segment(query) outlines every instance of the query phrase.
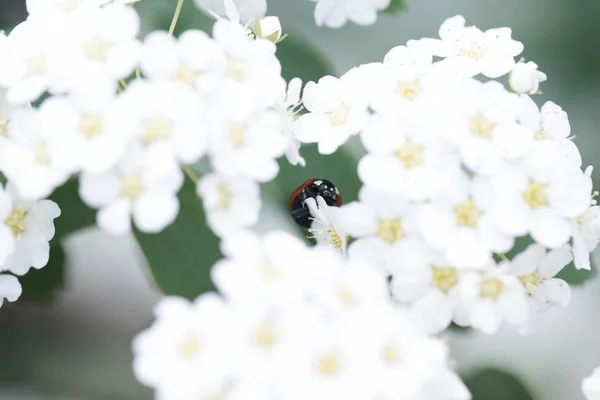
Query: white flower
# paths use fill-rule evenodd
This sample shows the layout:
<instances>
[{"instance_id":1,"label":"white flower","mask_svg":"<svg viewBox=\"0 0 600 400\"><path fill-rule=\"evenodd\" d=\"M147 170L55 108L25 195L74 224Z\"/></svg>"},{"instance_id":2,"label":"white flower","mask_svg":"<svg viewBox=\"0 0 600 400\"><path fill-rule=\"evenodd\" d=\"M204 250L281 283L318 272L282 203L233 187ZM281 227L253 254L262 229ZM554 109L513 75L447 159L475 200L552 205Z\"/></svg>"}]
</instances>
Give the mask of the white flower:
<instances>
[{"instance_id":1,"label":"white flower","mask_svg":"<svg viewBox=\"0 0 600 400\"><path fill-rule=\"evenodd\" d=\"M376 117L361 134L361 140L369 153L360 160L358 167L358 174L363 183L389 193L401 194L412 200L424 200L433 198L440 194L446 187L452 185L460 168L460 163L458 157L449 145L438 137L426 126L420 121L404 120L398 121L384 117L380 118Z\"/></svg>"},{"instance_id":2,"label":"white flower","mask_svg":"<svg viewBox=\"0 0 600 400\"><path fill-rule=\"evenodd\" d=\"M43 16L52 13L66 13L84 10L93 10L98 8L102 5L107 4L113 0L26 0L27 11L29 15L36 15Z\"/></svg>"},{"instance_id":3,"label":"white flower","mask_svg":"<svg viewBox=\"0 0 600 400\"><path fill-rule=\"evenodd\" d=\"M547 311L552 306L566 307L569 303L571 298L571 292L567 283L561 279L554 278L554 276L573 260L570 249L566 245L548 252L544 247L536 244L532 244L526 249L515 257L509 265L510 270L520 279L529 297L530 303L535 313Z\"/></svg>"},{"instance_id":4,"label":"white flower","mask_svg":"<svg viewBox=\"0 0 600 400\"><path fill-rule=\"evenodd\" d=\"M532 95L537 93L539 90L539 84L547 80L547 76L544 72L538 71L538 65L531 61L527 63L521 62L515 64L509 75L509 84L512 90L518 93L523 93Z\"/></svg>"},{"instance_id":5,"label":"white flower","mask_svg":"<svg viewBox=\"0 0 600 400\"><path fill-rule=\"evenodd\" d=\"M21 296L22 290L21 286L17 278L11 275L1 274L0 277L0 307L1 307L5 299L10 302L14 302Z\"/></svg>"},{"instance_id":6,"label":"white flower","mask_svg":"<svg viewBox=\"0 0 600 400\"><path fill-rule=\"evenodd\" d=\"M191 399L193 394L203 397L217 391L226 384L233 366L226 357L236 350L236 325L231 311L225 302L214 294L205 294L192 303L180 298L170 297L164 299L155 308L156 321L153 326L138 335L132 344L134 356L133 369L137 378L145 385L156 389L158 393L177 393L179 399ZM198 380L199 375L205 378Z\"/></svg>"},{"instance_id":7,"label":"white flower","mask_svg":"<svg viewBox=\"0 0 600 400\"><path fill-rule=\"evenodd\" d=\"M514 58L523 51L523 43L511 39L512 32L510 28L495 28L483 32L474 26L465 27L465 18L458 15L446 20L440 28L439 33L441 40L429 39L422 39L423 43L428 46L433 55L446 58L441 63L445 69L459 76L474 76L480 73L490 78L497 78L510 72L515 63Z\"/></svg>"},{"instance_id":8,"label":"white flower","mask_svg":"<svg viewBox=\"0 0 600 400\"><path fill-rule=\"evenodd\" d=\"M145 80L135 80L129 86L119 102L119 112L134 120L131 133L147 148L149 156L154 158L149 167L158 171L162 171L175 161L185 164L194 164L203 156L207 148L208 135L202 124L204 109L199 97L192 88L177 82L153 82Z\"/></svg>"},{"instance_id":9,"label":"white flower","mask_svg":"<svg viewBox=\"0 0 600 400\"><path fill-rule=\"evenodd\" d=\"M429 400L433 399L440 400L471 400L471 394L456 372L448 370L439 373L435 378L428 382L425 386L419 393L415 400Z\"/></svg>"},{"instance_id":10,"label":"white flower","mask_svg":"<svg viewBox=\"0 0 600 400\"><path fill-rule=\"evenodd\" d=\"M10 194L0 183L0 223L0 248L0 266L2 266L13 253L16 245L16 241L14 232L12 227L8 224L12 222L11 218L12 214L12 199ZM20 229L15 230L19 233ZM22 222L20 219L18 222Z\"/></svg>"},{"instance_id":11,"label":"white flower","mask_svg":"<svg viewBox=\"0 0 600 400\"><path fill-rule=\"evenodd\" d=\"M282 29L280 21L278 17L274 16L271 16L263 18L254 25L254 32L256 37L260 38L267 39L275 43L277 43L282 40Z\"/></svg>"},{"instance_id":12,"label":"white flower","mask_svg":"<svg viewBox=\"0 0 600 400\"><path fill-rule=\"evenodd\" d=\"M584 214L590 203L591 181L581 171L568 168L562 155L551 143L537 142L519 164L504 167L491 179L497 201L490 211L494 217L497 225L502 231L511 236L519 236L530 233L535 241L549 248L556 248L566 243L571 238L572 230L570 220Z\"/></svg>"},{"instance_id":13,"label":"white flower","mask_svg":"<svg viewBox=\"0 0 600 400\"><path fill-rule=\"evenodd\" d=\"M300 302L314 283L315 271L319 263L306 262L311 254L301 240L283 232L272 232L261 238L252 232L244 231L237 231L223 238L222 245L222 251L227 258L217 263L212 270L212 279L219 290L227 299L248 307L254 304L268 304L279 308Z\"/></svg>"},{"instance_id":14,"label":"white flower","mask_svg":"<svg viewBox=\"0 0 600 400\"><path fill-rule=\"evenodd\" d=\"M198 30L186 30L177 39L163 31L154 31L147 35L144 41L141 56L141 69L144 75L151 80L170 81L182 82L198 89L202 94L211 94L218 90L220 80L216 77L226 65L227 61L216 42L205 33Z\"/></svg>"},{"instance_id":15,"label":"white flower","mask_svg":"<svg viewBox=\"0 0 600 400\"><path fill-rule=\"evenodd\" d=\"M279 102L276 110L280 113L280 118L283 124L283 132L288 141L286 152L286 157L289 163L293 165L299 165L303 167L306 165L306 161L300 154L301 143L296 134L296 127L295 122L301 109L300 95L302 83L300 78L294 78L289 82L287 92L284 100Z\"/></svg>"},{"instance_id":16,"label":"white flower","mask_svg":"<svg viewBox=\"0 0 600 400\"><path fill-rule=\"evenodd\" d=\"M534 135L537 140L551 143L555 146L557 146L569 164L578 169L582 166L582 160L578 148L570 137L571 129L567 114L562 108L551 101L546 102L540 110L533 100L528 96L522 95L519 119L521 123L527 127Z\"/></svg>"},{"instance_id":17,"label":"white flower","mask_svg":"<svg viewBox=\"0 0 600 400\"><path fill-rule=\"evenodd\" d=\"M464 176L455 181L453 186L446 189L443 197L424 206L420 223L423 236L429 245L443 252L451 264L471 268L477 268L483 266L491 261L493 253L502 253L507 252L512 248L514 243L513 238L502 232L489 211L494 203L494 196L491 185L486 180L477 177L472 180Z\"/></svg>"},{"instance_id":18,"label":"white flower","mask_svg":"<svg viewBox=\"0 0 600 400\"><path fill-rule=\"evenodd\" d=\"M303 97L303 104L310 113L304 114L297 120L297 138L304 143L318 143L318 149L320 154L332 154L352 136L358 134L365 126L368 121L367 100L361 86L362 73L355 68L338 79L331 76L322 77L318 83L308 82L304 88Z\"/></svg>"},{"instance_id":19,"label":"white flower","mask_svg":"<svg viewBox=\"0 0 600 400\"><path fill-rule=\"evenodd\" d=\"M132 74L139 61L141 46L137 38L140 27L140 18L134 8L120 3L113 3L97 9L83 10L71 22L68 38L61 45L62 73L65 80L72 78L79 80L91 73L105 75L116 80L121 80Z\"/></svg>"},{"instance_id":20,"label":"white flower","mask_svg":"<svg viewBox=\"0 0 600 400\"><path fill-rule=\"evenodd\" d=\"M275 178L280 170L276 159L284 154L289 141L282 133L282 121L278 112L272 110L249 115L245 118L237 118L231 115L220 115L216 117L212 140L209 151L212 166L217 173L226 176L240 176L261 182L268 182Z\"/></svg>"},{"instance_id":21,"label":"white flower","mask_svg":"<svg viewBox=\"0 0 600 400\"><path fill-rule=\"evenodd\" d=\"M21 196L32 200L49 196L55 188L65 183L71 173L76 172L80 162L79 157L72 154L72 143L77 139L71 131L55 130L56 115L63 114L65 103L56 98L49 98L37 109L22 109L15 112L12 116L7 135L0 143L0 166L5 175L15 186Z\"/></svg>"},{"instance_id":22,"label":"white flower","mask_svg":"<svg viewBox=\"0 0 600 400\"><path fill-rule=\"evenodd\" d=\"M308 231L312 235L311 238L315 238L318 244L328 248L333 249L345 254L347 245L348 235L346 231L342 211L337 207L329 206L321 196L317 196L316 200L312 198L307 198L305 204L309 209L311 216L311 226Z\"/></svg>"},{"instance_id":23,"label":"white flower","mask_svg":"<svg viewBox=\"0 0 600 400\"><path fill-rule=\"evenodd\" d=\"M212 173L201 177L197 185L197 193L202 199L207 217L207 222L212 231L219 236L224 236L240 228L249 228L258 222L261 208L260 188L256 182L248 179L237 177L226 178Z\"/></svg>"},{"instance_id":24,"label":"white flower","mask_svg":"<svg viewBox=\"0 0 600 400\"><path fill-rule=\"evenodd\" d=\"M453 319L458 323L469 325L462 312L462 301L458 284L464 272L464 268L457 268L450 265L443 256L433 250L421 240L414 238L406 240L407 245L398 259L395 267L391 272L391 292L394 299L401 303L409 306L409 316L427 332L433 334L439 333L448 327Z\"/></svg>"},{"instance_id":25,"label":"white flower","mask_svg":"<svg viewBox=\"0 0 600 400\"><path fill-rule=\"evenodd\" d=\"M396 253L404 239L413 236L418 233L419 227L418 223L420 212L419 208L411 204L404 198L400 196L391 195L384 191L364 185L359 194L360 202L349 203L341 207L341 214L349 235L357 239L349 246L348 252L350 259L366 261L382 267L384 271L388 272L398 265L399 261Z\"/></svg>"},{"instance_id":26,"label":"white flower","mask_svg":"<svg viewBox=\"0 0 600 400\"><path fill-rule=\"evenodd\" d=\"M598 367L593 371L592 375L586 378L582 381L581 388L582 391L587 400L596 400L600 399L600 367Z\"/></svg>"},{"instance_id":27,"label":"white flower","mask_svg":"<svg viewBox=\"0 0 600 400\"><path fill-rule=\"evenodd\" d=\"M176 194L183 182L183 174L177 165L166 166L162 171L150 171L145 162L144 150L135 145L127 151L121 160L109 173L101 175L82 173L80 177L80 187L79 192L82 199L89 206L100 209L97 215L97 223L99 227L111 233L118 235L129 232L131 228L131 217L139 230L150 233L156 233L161 231L175 220L179 210L179 202Z\"/></svg>"},{"instance_id":28,"label":"white flower","mask_svg":"<svg viewBox=\"0 0 600 400\"><path fill-rule=\"evenodd\" d=\"M511 275L503 268L491 264L484 272L466 272L462 275L457 287L470 325L488 334L496 334L504 322L517 327L520 327L529 322L531 315L525 289L517 277Z\"/></svg>"},{"instance_id":29,"label":"white flower","mask_svg":"<svg viewBox=\"0 0 600 400\"><path fill-rule=\"evenodd\" d=\"M0 215L0 222L4 216L3 229L8 228L14 239L14 250L4 262L0 262L0 271L8 271L17 275L23 275L28 272L30 268L40 269L48 264L50 248L49 242L55 235L54 219L60 216L61 212L57 204L50 200L31 201L21 198L9 181L6 190L6 194L10 195L10 203L5 203L8 199L4 196L2 209L9 205L9 216Z\"/></svg>"},{"instance_id":30,"label":"white flower","mask_svg":"<svg viewBox=\"0 0 600 400\"><path fill-rule=\"evenodd\" d=\"M572 248L575 267L578 269L591 269L589 254L595 249L600 241L600 206L596 206L596 200L591 200L592 206L587 209L584 213L575 218L571 222L573 243ZM591 178L592 168L591 166L586 169L585 175L587 179L591 187ZM597 191L592 194L597 196Z\"/></svg>"},{"instance_id":31,"label":"white flower","mask_svg":"<svg viewBox=\"0 0 600 400\"><path fill-rule=\"evenodd\" d=\"M249 21L253 18L261 18L266 14L267 8L267 4L266 0L231 0L237 10L239 10L240 16L240 21L234 21L245 23ZM230 0L195 0L196 6L202 10L210 14L216 14L217 16L224 17L226 16L226 7L225 3Z\"/></svg>"},{"instance_id":32,"label":"white flower","mask_svg":"<svg viewBox=\"0 0 600 400\"><path fill-rule=\"evenodd\" d=\"M454 101L454 115L439 128L444 136L456 145L467 168L475 172L487 175L495 173L503 160L511 160L518 159L530 148L534 141L534 134L517 122L520 102L518 96L507 91L499 82L493 81L482 83L474 79L468 79L461 82L459 95Z\"/></svg>"},{"instance_id":33,"label":"white flower","mask_svg":"<svg viewBox=\"0 0 600 400\"><path fill-rule=\"evenodd\" d=\"M391 0L344 0L340 1L336 0L310 0L317 2L314 13L314 15L317 26L325 26L329 28L339 28L344 25L349 21L353 22L358 25L371 25L375 23L377 18L377 12L385 10L390 4Z\"/></svg>"}]
</instances>

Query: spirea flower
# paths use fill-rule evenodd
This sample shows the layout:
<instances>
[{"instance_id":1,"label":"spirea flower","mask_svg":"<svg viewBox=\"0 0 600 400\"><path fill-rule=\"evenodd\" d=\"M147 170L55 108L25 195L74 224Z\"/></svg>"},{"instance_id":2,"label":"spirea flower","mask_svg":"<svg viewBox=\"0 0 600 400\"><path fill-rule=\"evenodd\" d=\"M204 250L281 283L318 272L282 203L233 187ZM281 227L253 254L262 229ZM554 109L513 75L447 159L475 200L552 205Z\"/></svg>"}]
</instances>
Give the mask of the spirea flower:
<instances>
[{"instance_id":1,"label":"spirea flower","mask_svg":"<svg viewBox=\"0 0 600 400\"><path fill-rule=\"evenodd\" d=\"M178 298L166 298L156 308L157 321L133 341L134 371L142 383L155 389L157 394L166 399L183 399L234 394L240 398L255 396L265 399L345 398L349 399L382 398L421 399L443 382L447 390L436 399L468 399L470 395L460 380L456 379L448 368L448 350L441 341L426 336L413 326L403 311L395 306L387 294L385 276L368 264L347 261L341 255L322 248L309 248L298 239L282 232L272 232L261 238L253 234L241 233L225 239L223 249L227 257L214 266L213 278L223 297L211 293L202 295L192 303ZM211 378L198 380L198 375ZM319 262L306 263L308 259Z\"/></svg>"},{"instance_id":2,"label":"spirea flower","mask_svg":"<svg viewBox=\"0 0 600 400\"><path fill-rule=\"evenodd\" d=\"M375 23L377 19L377 13L386 9L390 4L391 0L370 0L366 1L358 0L344 0L340 1L334 0L310 0L318 2L315 7L314 16L317 26L324 26L330 28L340 28L348 22L352 22L358 25L371 25Z\"/></svg>"},{"instance_id":3,"label":"spirea flower","mask_svg":"<svg viewBox=\"0 0 600 400\"><path fill-rule=\"evenodd\" d=\"M547 75L544 73L538 70L538 65L531 61L527 63L521 62L515 64L509 75L509 84L512 90L518 93L523 93L532 95L538 93L540 83L541 83L547 80Z\"/></svg>"},{"instance_id":4,"label":"spirea flower","mask_svg":"<svg viewBox=\"0 0 600 400\"><path fill-rule=\"evenodd\" d=\"M600 367L597 367L590 376L586 377L582 382L581 389L586 399L587 400L596 400L600 398Z\"/></svg>"},{"instance_id":5,"label":"spirea flower","mask_svg":"<svg viewBox=\"0 0 600 400\"><path fill-rule=\"evenodd\" d=\"M10 302L14 302L21 296L22 292L22 288L17 278L14 276L6 274L0 274L0 307L1 307L5 299Z\"/></svg>"}]
</instances>

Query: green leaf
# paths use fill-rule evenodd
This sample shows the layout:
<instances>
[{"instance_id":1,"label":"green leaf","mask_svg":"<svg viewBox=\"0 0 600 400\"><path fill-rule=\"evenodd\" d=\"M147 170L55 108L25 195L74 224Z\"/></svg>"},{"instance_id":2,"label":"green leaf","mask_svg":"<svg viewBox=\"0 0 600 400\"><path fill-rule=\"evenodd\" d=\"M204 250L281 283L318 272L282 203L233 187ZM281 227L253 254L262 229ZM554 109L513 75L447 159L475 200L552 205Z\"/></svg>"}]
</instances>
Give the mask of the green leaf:
<instances>
[{"instance_id":1,"label":"green leaf","mask_svg":"<svg viewBox=\"0 0 600 400\"><path fill-rule=\"evenodd\" d=\"M472 400L533 400L533 397L523 383L514 376L506 372L490 368L478 372L466 378L465 382L472 394Z\"/></svg>"},{"instance_id":2,"label":"green leaf","mask_svg":"<svg viewBox=\"0 0 600 400\"><path fill-rule=\"evenodd\" d=\"M405 11L406 7L406 5L405 0L391 0L391 2L387 9L384 12L391 14L396 14Z\"/></svg>"},{"instance_id":3,"label":"green leaf","mask_svg":"<svg viewBox=\"0 0 600 400\"><path fill-rule=\"evenodd\" d=\"M83 203L79 196L78 189L78 179L71 179L64 185L56 190L52 195L50 199L57 203L61 210L61 216L55 220L55 224L56 232L53 240L55 244L67 235L95 224L95 216L96 212Z\"/></svg>"},{"instance_id":4,"label":"green leaf","mask_svg":"<svg viewBox=\"0 0 600 400\"><path fill-rule=\"evenodd\" d=\"M51 245L50 252L50 259L48 264L40 270L32 269L25 275L19 279L24 291L18 301L48 302L54 300L63 288L65 284L65 272L66 256L62 245L58 243Z\"/></svg>"},{"instance_id":5,"label":"green leaf","mask_svg":"<svg viewBox=\"0 0 600 400\"><path fill-rule=\"evenodd\" d=\"M135 230L135 236L147 260L154 279L163 292L170 295L177 295L192 299L203 293L214 289L210 276L210 270L214 263L221 258L219 250L219 241L206 225L205 216L201 200L196 194L194 184L186 179L183 187L179 194L180 210L176 221L162 232L157 234L148 234Z\"/></svg>"},{"instance_id":6,"label":"green leaf","mask_svg":"<svg viewBox=\"0 0 600 400\"><path fill-rule=\"evenodd\" d=\"M304 82L313 81L318 81L321 77L332 74L334 69L324 55L308 44L298 39L295 35L291 35L277 45L277 56L282 65L282 76L288 81L295 77L301 78Z\"/></svg>"}]
</instances>

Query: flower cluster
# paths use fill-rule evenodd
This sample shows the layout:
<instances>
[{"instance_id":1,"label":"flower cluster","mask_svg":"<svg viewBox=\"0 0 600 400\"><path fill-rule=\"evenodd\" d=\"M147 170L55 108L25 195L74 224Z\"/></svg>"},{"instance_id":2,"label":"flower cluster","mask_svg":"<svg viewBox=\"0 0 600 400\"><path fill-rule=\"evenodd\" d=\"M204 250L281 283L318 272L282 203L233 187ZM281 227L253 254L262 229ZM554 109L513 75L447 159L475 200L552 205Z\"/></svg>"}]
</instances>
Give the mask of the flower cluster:
<instances>
[{"instance_id":1,"label":"flower cluster","mask_svg":"<svg viewBox=\"0 0 600 400\"><path fill-rule=\"evenodd\" d=\"M589 377L585 378L582 382L581 388L586 400L597 400L600 396L600 367L597 367Z\"/></svg>"},{"instance_id":2,"label":"flower cluster","mask_svg":"<svg viewBox=\"0 0 600 400\"><path fill-rule=\"evenodd\" d=\"M247 231L226 237L222 244L227 258L217 263L212 270L213 280L223 296L212 293L202 295L192 303L179 298L166 298L155 308L156 322L134 340L134 371L141 382L155 389L158 398L179 400L213 398L310 399L469 399L470 395L458 377L450 370L447 349L441 341L427 336L414 329L401 308L394 305L386 290L386 276L369 265L345 260L342 256L328 249L307 247L301 240L282 232L272 232L261 238Z\"/></svg>"},{"instance_id":3,"label":"flower cluster","mask_svg":"<svg viewBox=\"0 0 600 400\"><path fill-rule=\"evenodd\" d=\"M301 116L296 124L298 138L305 143L317 143L321 154L332 154L351 137L358 134L367 154L359 161L358 174L364 185L357 201L338 209L310 202L314 221L312 230L316 237L345 251L347 235L354 239L347 249L351 260L369 260L391 276L391 290L396 300L410 307L412 314L432 332L439 332L453 322L495 334L505 322L527 331L534 317L554 305L566 306L571 298L567 283L553 277L574 259L576 269L590 269L589 254L597 245L600 235L600 213L592 194L591 167L583 171L581 157L572 137L566 112L549 100L540 109L529 95L538 92L539 83L546 79L534 63L514 62L524 45L512 39L509 27L484 31L466 26L464 18L456 16L443 23L439 39L420 39L392 49L382 62L356 67L339 78L329 76L307 84L303 93L303 104L310 113ZM512 92L493 79L483 83L475 78L479 74L494 79L509 74ZM510 261L506 255L523 251Z\"/></svg>"},{"instance_id":4,"label":"flower cluster","mask_svg":"<svg viewBox=\"0 0 600 400\"><path fill-rule=\"evenodd\" d=\"M215 22L212 37L199 30L188 30L175 39L170 32L153 31L142 42L138 39L140 20L135 10L123 1L94 0L76 1L50 1L28 0L29 18L0 39L0 169L24 199L34 200L46 197L72 177L79 176L81 197L88 206L99 209L96 220L100 227L115 234L128 233L133 221L139 230L152 233L160 231L173 222L179 211L178 193L184 181L183 168L193 180L199 179L192 168L206 156L213 170L200 179L196 190L204 199L210 227L219 235L233 228L250 226L257 221L260 208L259 182L271 181L278 173L277 157L287 154L292 163L304 163L298 152L299 143L292 138L290 128L302 82L293 81L287 94L274 42L281 38L281 30L272 32L274 22L268 19L255 25L260 34L249 33L239 22L240 16L229 1L229 19ZM248 205L240 211L240 203Z\"/></svg>"}]
</instances>

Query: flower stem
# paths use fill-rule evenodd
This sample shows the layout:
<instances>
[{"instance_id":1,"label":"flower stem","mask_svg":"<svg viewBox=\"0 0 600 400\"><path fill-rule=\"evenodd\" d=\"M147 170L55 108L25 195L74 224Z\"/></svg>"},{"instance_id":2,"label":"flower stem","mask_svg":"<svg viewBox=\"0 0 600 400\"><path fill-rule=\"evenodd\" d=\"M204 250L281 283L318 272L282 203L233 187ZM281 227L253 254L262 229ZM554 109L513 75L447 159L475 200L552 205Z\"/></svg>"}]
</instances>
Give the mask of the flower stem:
<instances>
[{"instance_id":1,"label":"flower stem","mask_svg":"<svg viewBox=\"0 0 600 400\"><path fill-rule=\"evenodd\" d=\"M506 262L510 262L510 259L505 255L501 253L498 253L498 255L502 260Z\"/></svg>"},{"instance_id":2,"label":"flower stem","mask_svg":"<svg viewBox=\"0 0 600 400\"><path fill-rule=\"evenodd\" d=\"M178 2L176 8L170 27L169 31L169 35L173 35L177 22L179 18L184 1L185 0L178 0Z\"/></svg>"},{"instance_id":3,"label":"flower stem","mask_svg":"<svg viewBox=\"0 0 600 400\"><path fill-rule=\"evenodd\" d=\"M199 177L198 176L190 167L186 165L182 165L183 170L188 177L189 177L192 182L196 183L199 181Z\"/></svg>"}]
</instances>

